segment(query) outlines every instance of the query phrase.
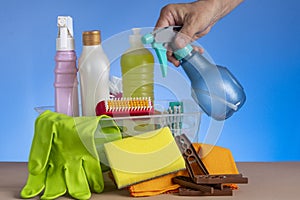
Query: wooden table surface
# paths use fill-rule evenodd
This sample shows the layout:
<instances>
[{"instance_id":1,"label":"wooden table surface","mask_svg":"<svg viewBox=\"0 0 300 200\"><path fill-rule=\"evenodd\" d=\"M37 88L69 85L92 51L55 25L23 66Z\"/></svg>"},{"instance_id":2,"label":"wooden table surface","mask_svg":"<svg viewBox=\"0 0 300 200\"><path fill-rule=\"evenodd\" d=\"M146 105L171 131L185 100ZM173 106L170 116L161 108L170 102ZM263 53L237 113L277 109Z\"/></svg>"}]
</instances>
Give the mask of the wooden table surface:
<instances>
[{"instance_id":1,"label":"wooden table surface","mask_svg":"<svg viewBox=\"0 0 300 200\"><path fill-rule=\"evenodd\" d=\"M300 162L238 162L237 166L240 172L243 176L248 177L249 183L247 184L240 184L239 189L233 192L233 196L209 197L185 197L174 194L165 194L144 198L138 198L141 199L145 199L150 200L155 199L187 199L191 200L200 198L205 200L208 199L215 199L219 200L223 199L262 200L295 200L300 199L300 179ZM27 163L15 162L0 162L0 200L20 199L19 194L27 179ZM112 199L116 200L121 199L135 199L130 197L127 190L117 190L112 182L108 179L107 174L104 174L105 180L105 189L103 193L99 194L93 194L91 199L96 200L107 200ZM72 199L68 196L64 196L58 199ZM33 199L39 199L38 197Z\"/></svg>"}]
</instances>

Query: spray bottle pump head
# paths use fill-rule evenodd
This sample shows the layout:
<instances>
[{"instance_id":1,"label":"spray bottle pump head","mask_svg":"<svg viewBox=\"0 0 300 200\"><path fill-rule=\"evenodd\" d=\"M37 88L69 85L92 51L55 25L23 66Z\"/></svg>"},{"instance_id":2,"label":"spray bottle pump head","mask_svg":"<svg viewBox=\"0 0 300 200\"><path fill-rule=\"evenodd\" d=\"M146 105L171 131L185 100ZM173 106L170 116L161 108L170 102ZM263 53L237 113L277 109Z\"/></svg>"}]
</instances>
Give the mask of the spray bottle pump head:
<instances>
[{"instance_id":1,"label":"spray bottle pump head","mask_svg":"<svg viewBox=\"0 0 300 200\"><path fill-rule=\"evenodd\" d=\"M132 32L133 34L129 36L129 41L131 46L134 47L143 47L143 44L141 40L142 36L141 37L140 30L142 29L138 28L132 28Z\"/></svg>"},{"instance_id":2,"label":"spray bottle pump head","mask_svg":"<svg viewBox=\"0 0 300 200\"><path fill-rule=\"evenodd\" d=\"M75 48L75 44L73 36L73 21L71 17L69 16L58 16L57 21L58 31L58 35L56 41L56 50L74 50Z\"/></svg>"}]
</instances>

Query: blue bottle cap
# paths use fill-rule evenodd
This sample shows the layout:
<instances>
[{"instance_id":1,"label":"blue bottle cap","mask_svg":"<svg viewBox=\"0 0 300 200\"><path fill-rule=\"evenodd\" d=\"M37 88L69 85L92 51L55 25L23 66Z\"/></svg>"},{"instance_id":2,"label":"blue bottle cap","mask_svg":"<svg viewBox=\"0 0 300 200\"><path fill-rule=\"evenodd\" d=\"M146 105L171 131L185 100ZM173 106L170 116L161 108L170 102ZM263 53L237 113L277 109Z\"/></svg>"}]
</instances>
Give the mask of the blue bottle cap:
<instances>
[{"instance_id":1,"label":"blue bottle cap","mask_svg":"<svg viewBox=\"0 0 300 200\"><path fill-rule=\"evenodd\" d=\"M143 44L149 44L153 43L154 39L154 37L150 32L149 34L145 34L141 39Z\"/></svg>"},{"instance_id":2,"label":"blue bottle cap","mask_svg":"<svg viewBox=\"0 0 300 200\"><path fill-rule=\"evenodd\" d=\"M189 43L187 46L181 49L176 50L174 53L175 58L178 60L180 60L184 58L192 52L193 48Z\"/></svg>"}]
</instances>

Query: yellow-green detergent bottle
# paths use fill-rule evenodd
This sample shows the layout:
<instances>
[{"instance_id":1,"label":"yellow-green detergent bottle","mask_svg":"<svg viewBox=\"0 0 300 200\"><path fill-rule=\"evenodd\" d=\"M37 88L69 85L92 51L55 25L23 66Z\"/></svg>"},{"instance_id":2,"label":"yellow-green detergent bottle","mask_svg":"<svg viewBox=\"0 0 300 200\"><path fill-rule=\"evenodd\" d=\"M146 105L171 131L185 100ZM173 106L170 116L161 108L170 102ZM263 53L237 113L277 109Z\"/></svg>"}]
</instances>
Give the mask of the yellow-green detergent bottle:
<instances>
[{"instance_id":1,"label":"yellow-green detergent bottle","mask_svg":"<svg viewBox=\"0 0 300 200\"><path fill-rule=\"evenodd\" d=\"M152 54L149 50L145 48L141 40L140 29L138 28L133 28L132 30L133 34L129 36L130 48L126 50L122 56L120 61L122 76L123 93L123 97L150 97L153 103L154 101L154 58Z\"/></svg>"}]
</instances>

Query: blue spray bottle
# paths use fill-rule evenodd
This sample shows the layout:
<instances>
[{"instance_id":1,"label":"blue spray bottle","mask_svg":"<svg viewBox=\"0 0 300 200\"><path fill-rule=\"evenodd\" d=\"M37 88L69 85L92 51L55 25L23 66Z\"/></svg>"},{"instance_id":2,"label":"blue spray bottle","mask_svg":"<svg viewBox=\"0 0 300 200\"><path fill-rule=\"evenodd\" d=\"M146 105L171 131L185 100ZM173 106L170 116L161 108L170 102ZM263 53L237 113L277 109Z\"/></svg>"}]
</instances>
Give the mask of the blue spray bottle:
<instances>
[{"instance_id":1,"label":"blue spray bottle","mask_svg":"<svg viewBox=\"0 0 300 200\"><path fill-rule=\"evenodd\" d=\"M174 55L180 63L191 82L192 91L192 95L194 99L205 113L217 120L225 120L231 116L242 107L246 99L246 96L243 88L236 78L233 76L227 68L213 64L197 51L193 50L192 46L189 44L185 47L181 49L172 48L174 46L174 39L177 33L175 30L179 28L176 26L168 26L170 27L161 28L143 36L141 41L145 44L151 44L153 48L154 48L159 60L163 77L167 76L167 71L168 63L166 53L166 46L171 47L174 51Z\"/></svg>"}]
</instances>

